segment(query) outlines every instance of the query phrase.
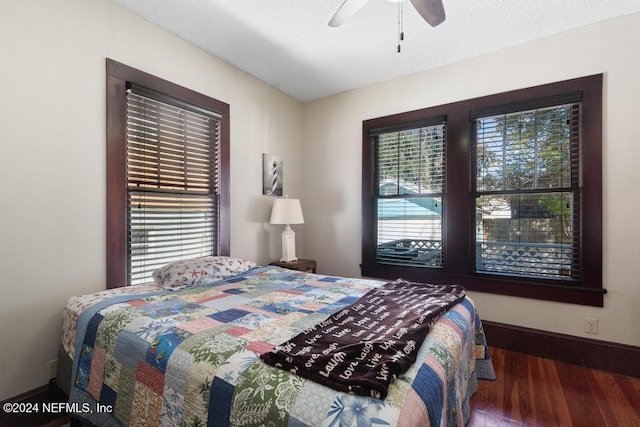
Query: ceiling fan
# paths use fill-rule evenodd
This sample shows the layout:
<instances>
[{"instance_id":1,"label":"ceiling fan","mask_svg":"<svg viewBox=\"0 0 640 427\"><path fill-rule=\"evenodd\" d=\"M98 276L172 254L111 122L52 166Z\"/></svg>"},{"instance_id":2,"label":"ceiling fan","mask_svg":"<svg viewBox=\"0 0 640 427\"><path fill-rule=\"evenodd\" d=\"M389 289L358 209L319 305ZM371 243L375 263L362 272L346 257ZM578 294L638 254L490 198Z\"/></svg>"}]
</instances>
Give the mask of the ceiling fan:
<instances>
[{"instance_id":1,"label":"ceiling fan","mask_svg":"<svg viewBox=\"0 0 640 427\"><path fill-rule=\"evenodd\" d=\"M433 27L442 23L446 19L442 0L410 0L412 4L419 14ZM337 27L341 25L350 17L363 7L370 0L345 0L344 2L329 21L328 25L332 27ZM391 0L389 1L400 2L405 0Z\"/></svg>"}]
</instances>

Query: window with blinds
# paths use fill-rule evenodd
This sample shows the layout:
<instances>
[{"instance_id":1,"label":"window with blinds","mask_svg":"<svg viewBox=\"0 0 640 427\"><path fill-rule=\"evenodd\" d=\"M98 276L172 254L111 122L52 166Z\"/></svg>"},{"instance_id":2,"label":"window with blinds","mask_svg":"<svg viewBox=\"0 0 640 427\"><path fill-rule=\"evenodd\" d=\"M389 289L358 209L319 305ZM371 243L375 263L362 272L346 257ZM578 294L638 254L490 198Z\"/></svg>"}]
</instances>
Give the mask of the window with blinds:
<instances>
[{"instance_id":1,"label":"window with blinds","mask_svg":"<svg viewBox=\"0 0 640 427\"><path fill-rule=\"evenodd\" d=\"M477 272L484 272L560 280L580 278L581 195L580 152L581 106L579 102L518 112L477 117L473 120L476 174L475 233L475 264Z\"/></svg>"},{"instance_id":2,"label":"window with blinds","mask_svg":"<svg viewBox=\"0 0 640 427\"><path fill-rule=\"evenodd\" d=\"M602 279L602 73L364 120L362 136L362 276L393 280L399 277L418 282L445 284L457 283L469 290L521 297L603 307L605 291Z\"/></svg>"},{"instance_id":3,"label":"window with blinds","mask_svg":"<svg viewBox=\"0 0 640 427\"><path fill-rule=\"evenodd\" d=\"M219 213L219 190L218 169L220 116L137 86L132 86L127 92L127 109L126 136L127 140L128 254L129 285L150 282L152 271L170 262L183 259L217 254L219 247L218 217Z\"/></svg>"},{"instance_id":4,"label":"window with blinds","mask_svg":"<svg viewBox=\"0 0 640 427\"><path fill-rule=\"evenodd\" d=\"M420 267L439 267L443 265L443 209L445 124L440 119L438 124L418 126L396 130L386 130L372 133L376 179L376 186L373 190L377 208L377 262L383 264L391 264Z\"/></svg>"}]
</instances>

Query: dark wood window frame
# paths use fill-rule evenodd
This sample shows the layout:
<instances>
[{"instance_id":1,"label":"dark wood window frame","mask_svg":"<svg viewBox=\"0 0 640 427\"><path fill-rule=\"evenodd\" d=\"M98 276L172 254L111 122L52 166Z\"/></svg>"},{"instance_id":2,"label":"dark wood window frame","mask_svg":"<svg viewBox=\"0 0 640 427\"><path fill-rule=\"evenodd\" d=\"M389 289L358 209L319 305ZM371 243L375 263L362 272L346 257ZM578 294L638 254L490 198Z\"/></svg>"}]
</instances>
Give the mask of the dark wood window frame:
<instances>
[{"instance_id":1,"label":"dark wood window frame","mask_svg":"<svg viewBox=\"0 0 640 427\"><path fill-rule=\"evenodd\" d=\"M107 122L106 127L107 155L107 289L121 287L127 285L127 179L126 166L127 158L126 135L126 92L128 84L135 84L184 102L220 114L220 134L219 177L220 184L219 227L219 255L230 255L229 214L230 197L229 182L229 132L230 126L229 105L199 93L112 60L108 58L106 62Z\"/></svg>"},{"instance_id":2,"label":"dark wood window frame","mask_svg":"<svg viewBox=\"0 0 640 427\"><path fill-rule=\"evenodd\" d=\"M416 281L436 283L458 283L470 290L506 295L602 307L605 292L602 281L602 94L603 74L594 75L447 104L363 121L362 194L362 276L392 279L400 277ZM473 179L471 117L475 111L541 100L578 92L582 95L582 179L582 267L580 278L572 282L526 278L474 272L474 216ZM376 263L376 199L372 196L375 183L372 134L377 129L396 127L404 123L419 122L438 116L446 117L445 177L444 228L443 232L445 265L441 268L408 267Z\"/></svg>"}]
</instances>

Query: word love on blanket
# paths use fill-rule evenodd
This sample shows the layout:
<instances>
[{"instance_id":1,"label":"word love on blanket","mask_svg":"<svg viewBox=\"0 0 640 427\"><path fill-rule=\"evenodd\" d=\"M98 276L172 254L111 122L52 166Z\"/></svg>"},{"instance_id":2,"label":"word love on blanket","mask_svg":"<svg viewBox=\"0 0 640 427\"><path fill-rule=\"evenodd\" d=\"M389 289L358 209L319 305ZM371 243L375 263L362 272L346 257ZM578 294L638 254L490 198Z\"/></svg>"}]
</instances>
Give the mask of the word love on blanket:
<instances>
[{"instance_id":1,"label":"word love on blanket","mask_svg":"<svg viewBox=\"0 0 640 427\"><path fill-rule=\"evenodd\" d=\"M439 316L465 297L464 288L456 285L437 285L414 283L399 279L370 291L354 303L331 316L322 322L261 356L263 361L268 364L340 391L382 399L386 397L389 385L415 362L418 351L428 332Z\"/></svg>"}]
</instances>

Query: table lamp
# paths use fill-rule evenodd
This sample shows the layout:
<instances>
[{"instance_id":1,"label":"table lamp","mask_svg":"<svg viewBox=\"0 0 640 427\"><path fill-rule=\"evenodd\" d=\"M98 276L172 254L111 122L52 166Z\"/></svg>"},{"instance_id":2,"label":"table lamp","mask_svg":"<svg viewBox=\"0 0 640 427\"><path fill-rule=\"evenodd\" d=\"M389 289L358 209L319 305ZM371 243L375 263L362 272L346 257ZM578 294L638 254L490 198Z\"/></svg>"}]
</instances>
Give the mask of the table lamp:
<instances>
[{"instance_id":1,"label":"table lamp","mask_svg":"<svg viewBox=\"0 0 640 427\"><path fill-rule=\"evenodd\" d=\"M282 257L279 261L287 262L298 261L295 252L295 232L291 229L290 224L303 224L304 220L299 199L289 199L287 195L285 198L275 199L270 218L270 224L282 224L286 226L282 234Z\"/></svg>"}]
</instances>

